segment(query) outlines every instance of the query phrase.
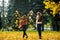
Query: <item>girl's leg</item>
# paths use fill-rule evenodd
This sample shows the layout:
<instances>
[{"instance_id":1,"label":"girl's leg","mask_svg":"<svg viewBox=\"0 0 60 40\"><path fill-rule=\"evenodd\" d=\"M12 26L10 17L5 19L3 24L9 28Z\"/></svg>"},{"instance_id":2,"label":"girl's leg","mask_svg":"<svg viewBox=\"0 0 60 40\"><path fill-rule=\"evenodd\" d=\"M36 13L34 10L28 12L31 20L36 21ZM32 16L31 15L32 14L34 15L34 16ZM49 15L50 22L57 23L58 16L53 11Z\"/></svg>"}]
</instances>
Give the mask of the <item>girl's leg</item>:
<instances>
[{"instance_id":1,"label":"girl's leg","mask_svg":"<svg viewBox=\"0 0 60 40\"><path fill-rule=\"evenodd\" d=\"M23 39L25 37L25 33L23 29Z\"/></svg>"},{"instance_id":2,"label":"girl's leg","mask_svg":"<svg viewBox=\"0 0 60 40\"><path fill-rule=\"evenodd\" d=\"M26 27L25 25L23 32L23 38L26 36L27 39L28 37L26 33Z\"/></svg>"},{"instance_id":3,"label":"girl's leg","mask_svg":"<svg viewBox=\"0 0 60 40\"><path fill-rule=\"evenodd\" d=\"M23 38L26 36L27 39L28 37L25 30L24 32L23 30Z\"/></svg>"},{"instance_id":4,"label":"girl's leg","mask_svg":"<svg viewBox=\"0 0 60 40\"><path fill-rule=\"evenodd\" d=\"M39 39L41 39L41 32L39 32Z\"/></svg>"},{"instance_id":5,"label":"girl's leg","mask_svg":"<svg viewBox=\"0 0 60 40\"><path fill-rule=\"evenodd\" d=\"M41 25L39 23L37 26L37 30L39 35L39 39L41 39Z\"/></svg>"}]
</instances>

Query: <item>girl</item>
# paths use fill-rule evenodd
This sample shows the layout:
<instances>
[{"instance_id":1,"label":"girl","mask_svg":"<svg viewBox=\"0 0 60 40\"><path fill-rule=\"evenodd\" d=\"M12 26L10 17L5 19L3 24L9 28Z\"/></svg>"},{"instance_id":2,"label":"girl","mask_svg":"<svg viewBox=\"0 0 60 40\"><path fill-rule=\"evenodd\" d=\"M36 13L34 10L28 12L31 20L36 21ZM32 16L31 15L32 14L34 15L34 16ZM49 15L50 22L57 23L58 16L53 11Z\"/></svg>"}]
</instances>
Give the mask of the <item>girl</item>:
<instances>
[{"instance_id":1,"label":"girl","mask_svg":"<svg viewBox=\"0 0 60 40\"><path fill-rule=\"evenodd\" d=\"M37 12L36 21L37 26L37 30L39 35L39 39L41 39L41 33L42 21L42 14L39 12Z\"/></svg>"},{"instance_id":2,"label":"girl","mask_svg":"<svg viewBox=\"0 0 60 40\"><path fill-rule=\"evenodd\" d=\"M28 37L26 33L26 31L28 27L27 17L28 16L24 15L20 23L20 27L18 28L22 28L23 32L23 38L26 36L27 39Z\"/></svg>"}]
</instances>

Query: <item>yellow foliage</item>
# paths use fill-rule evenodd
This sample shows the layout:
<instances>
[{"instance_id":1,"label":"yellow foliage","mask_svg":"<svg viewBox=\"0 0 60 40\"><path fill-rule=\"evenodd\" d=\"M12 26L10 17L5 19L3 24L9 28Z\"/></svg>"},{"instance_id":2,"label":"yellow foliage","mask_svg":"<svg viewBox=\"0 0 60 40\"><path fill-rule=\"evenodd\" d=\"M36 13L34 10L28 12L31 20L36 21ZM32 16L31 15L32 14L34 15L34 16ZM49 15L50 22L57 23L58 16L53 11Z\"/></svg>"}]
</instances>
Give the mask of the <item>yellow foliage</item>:
<instances>
[{"instance_id":1,"label":"yellow foliage","mask_svg":"<svg viewBox=\"0 0 60 40\"><path fill-rule=\"evenodd\" d=\"M0 32L0 40L37 40L39 39L38 33L36 32L27 32L28 38L27 39L25 38L23 39L23 32L19 31L21 32L17 32L13 31L14 32ZM60 40L60 33L59 35L60 32L56 32L52 31L54 32L47 31L46 32L42 32L42 40Z\"/></svg>"},{"instance_id":2,"label":"yellow foliage","mask_svg":"<svg viewBox=\"0 0 60 40\"><path fill-rule=\"evenodd\" d=\"M59 1L59 4L54 3L56 2L46 1L48 2L44 1L43 4L44 2L45 6L46 9L51 8L49 9L53 11L52 15L55 15L58 11L59 9L60 11L60 5L59 7L60 3Z\"/></svg>"},{"instance_id":3,"label":"yellow foliage","mask_svg":"<svg viewBox=\"0 0 60 40\"><path fill-rule=\"evenodd\" d=\"M18 20L15 21L16 26L18 26Z\"/></svg>"}]
</instances>

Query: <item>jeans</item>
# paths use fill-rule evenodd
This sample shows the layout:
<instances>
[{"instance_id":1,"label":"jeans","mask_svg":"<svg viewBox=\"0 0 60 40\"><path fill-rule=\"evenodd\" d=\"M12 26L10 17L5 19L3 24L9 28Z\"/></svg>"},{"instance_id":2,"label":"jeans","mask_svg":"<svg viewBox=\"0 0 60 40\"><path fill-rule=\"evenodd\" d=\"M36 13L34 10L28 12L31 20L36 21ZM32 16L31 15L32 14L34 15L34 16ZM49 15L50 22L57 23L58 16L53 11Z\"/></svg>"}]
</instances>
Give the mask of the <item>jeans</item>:
<instances>
[{"instance_id":1,"label":"jeans","mask_svg":"<svg viewBox=\"0 0 60 40\"><path fill-rule=\"evenodd\" d=\"M37 24L37 29L39 36L40 40L41 38L41 30L42 24Z\"/></svg>"}]
</instances>

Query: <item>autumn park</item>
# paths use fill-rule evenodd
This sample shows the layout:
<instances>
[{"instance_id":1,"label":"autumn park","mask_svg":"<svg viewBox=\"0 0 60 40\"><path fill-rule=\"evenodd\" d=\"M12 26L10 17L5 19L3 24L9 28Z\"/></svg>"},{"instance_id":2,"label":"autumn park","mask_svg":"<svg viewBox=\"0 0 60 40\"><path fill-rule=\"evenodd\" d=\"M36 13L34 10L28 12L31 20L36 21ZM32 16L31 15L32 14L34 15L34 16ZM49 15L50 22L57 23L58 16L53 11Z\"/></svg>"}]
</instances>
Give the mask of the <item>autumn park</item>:
<instances>
[{"instance_id":1,"label":"autumn park","mask_svg":"<svg viewBox=\"0 0 60 40\"><path fill-rule=\"evenodd\" d=\"M60 1L58 0L0 0L0 40L60 40Z\"/></svg>"}]
</instances>

